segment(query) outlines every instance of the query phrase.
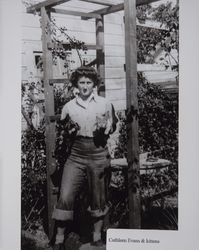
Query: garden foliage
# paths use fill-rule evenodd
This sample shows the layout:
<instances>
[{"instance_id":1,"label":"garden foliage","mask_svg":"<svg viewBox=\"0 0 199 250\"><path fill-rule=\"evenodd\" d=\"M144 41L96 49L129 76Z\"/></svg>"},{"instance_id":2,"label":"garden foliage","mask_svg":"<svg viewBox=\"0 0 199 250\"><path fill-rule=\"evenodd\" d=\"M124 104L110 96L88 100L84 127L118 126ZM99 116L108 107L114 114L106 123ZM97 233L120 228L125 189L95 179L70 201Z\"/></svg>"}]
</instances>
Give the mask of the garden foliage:
<instances>
[{"instance_id":1,"label":"garden foliage","mask_svg":"<svg viewBox=\"0 0 199 250\"><path fill-rule=\"evenodd\" d=\"M139 86L138 90L139 114L139 140L141 152L149 152L153 156L167 159L171 161L173 165L169 170L162 173L141 176L141 190L142 199L177 186L177 173L178 151L178 110L177 101L172 99L158 87L148 83L140 73L138 79ZM36 223L41 217L41 213L45 207L46 201L46 181L45 136L44 126L41 126L40 131L30 127L22 133L22 216L23 222L22 227L26 228L29 227L34 228ZM65 161L67 156L68 148L59 147L64 141L62 124L57 123L57 131L56 150L55 148L56 155L57 169L61 170ZM119 113L120 123L120 130L119 141L115 153L115 158L121 158L126 156L126 140L125 117L124 113ZM66 96L63 96L63 88L55 88L55 101L56 113L59 113L64 104L74 96L70 90ZM64 148L65 152L61 152Z\"/></svg>"},{"instance_id":2,"label":"garden foliage","mask_svg":"<svg viewBox=\"0 0 199 250\"><path fill-rule=\"evenodd\" d=\"M138 92L139 114L139 136L140 152L149 152L149 155L170 160L172 163L172 167L163 173L147 175L141 175L141 191L142 200L155 194L177 186L178 148L178 100L170 97L159 87L149 83L144 78L142 74L138 74ZM46 191L46 166L45 143L45 127L43 122L38 130L31 124L32 110L35 103L28 95L24 105L29 107L25 118L28 123L28 128L22 132L22 147L21 153L22 173L21 177L22 197L22 229L29 230L33 230L41 224L44 215L45 217L47 192ZM152 19L160 21L165 28L163 31L159 31L142 27L137 27L138 49L138 63L144 63L153 61L153 53L160 45L169 55L172 49L178 49L178 7L172 8L170 4L166 4L154 9L148 6L137 9L137 17L141 22L145 22L147 15ZM58 58L65 61L66 75L68 71L69 64L66 53L72 49L76 49L80 59L79 49L86 51L84 43L68 36L66 27L58 28L54 19L49 30L53 33L53 42L56 49L52 49L53 58L55 65ZM73 90L71 85L54 88L55 102L55 114L60 114L63 105L73 97ZM58 171L62 168L68 153L67 146L63 155L63 147L60 147L64 140L62 125L58 122L56 125L56 131L57 135L55 152L57 167ZM115 153L116 158L126 157L126 124L124 111L117 114L120 119L120 130L119 141ZM117 208L113 212L112 219L120 224L121 213L127 213L127 208L124 200L118 201L118 192L116 197L112 196L113 200L113 205ZM30 83L29 86L22 86L22 97L24 98L25 92L30 90L36 88L36 83ZM68 44L65 48L61 45L63 40L57 40L57 34L66 38ZM122 192L123 192L121 187L121 197L125 197ZM169 37L171 43L166 43ZM178 66L172 69L177 70ZM66 95L64 93L67 87ZM39 90L43 93L43 89ZM120 218L117 217L120 213Z\"/></svg>"},{"instance_id":3,"label":"garden foliage","mask_svg":"<svg viewBox=\"0 0 199 250\"><path fill-rule=\"evenodd\" d=\"M169 3L159 5L158 7L153 7L150 5L146 5L137 7L137 18L140 24L145 23L147 19L152 21L159 22L160 26L160 29L150 28L138 25L137 28L137 40L138 52L137 59L138 63L153 63L154 61L155 52L158 50L161 50L165 52L165 56L161 57L162 63L166 69L169 67L173 70L178 71L179 62L177 58L174 57L172 51L177 50L178 52L179 46L179 7L177 3L174 7L171 2L167 2ZM171 60L175 61L174 65L171 64Z\"/></svg>"},{"instance_id":4,"label":"garden foliage","mask_svg":"<svg viewBox=\"0 0 199 250\"><path fill-rule=\"evenodd\" d=\"M138 94L139 116L139 135L140 153L151 152L154 156L158 156L172 161L173 163L177 163L178 143L178 101L177 97L173 98L164 92L160 87L153 84L147 82L145 78L140 74L138 74ZM124 113L120 112L119 117L121 122L120 129L120 133L118 146L116 150L116 158L121 158L125 156L127 151L126 144L126 122Z\"/></svg>"}]
</instances>

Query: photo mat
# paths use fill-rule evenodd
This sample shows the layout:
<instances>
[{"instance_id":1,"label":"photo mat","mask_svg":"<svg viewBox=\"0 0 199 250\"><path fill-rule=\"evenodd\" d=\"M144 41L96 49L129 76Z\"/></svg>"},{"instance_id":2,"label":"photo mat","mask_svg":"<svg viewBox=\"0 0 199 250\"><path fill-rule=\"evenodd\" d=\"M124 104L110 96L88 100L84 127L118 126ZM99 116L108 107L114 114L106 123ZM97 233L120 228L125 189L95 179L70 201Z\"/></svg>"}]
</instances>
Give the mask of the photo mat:
<instances>
[{"instance_id":1,"label":"photo mat","mask_svg":"<svg viewBox=\"0 0 199 250\"><path fill-rule=\"evenodd\" d=\"M139 191L141 196L139 216L141 216L142 222L138 227L142 229L171 230L178 230L178 120L178 53L178 16L172 16L172 27L167 27L159 21L159 12L165 11L169 16L175 8L172 3L163 3L166 7L162 9L157 5L147 8L137 8L137 67L138 102L139 116L140 187ZM44 66L42 60L41 29L38 25L40 20L38 16L28 17L23 13L26 24L21 26L24 32L22 51L22 93L24 100L24 109L22 109L22 152L26 152L22 158L22 213L28 211L24 218L33 218L33 224L25 223L25 228L31 229L39 226L43 230L41 221L49 223L49 215L45 213L49 204L44 204L46 195L44 190L46 186L45 140L41 126L45 129L44 119L45 115L44 108L45 96L43 88L43 82ZM111 160L111 174L108 186L109 191L110 213L105 229L110 228L128 228L130 222L128 210L129 204L129 191L125 184L129 181L128 164L126 160L128 148L127 143L126 127L128 123L126 116L126 91L124 29L123 13L106 15L104 19L105 70L104 83L101 87L101 94L106 96L113 104L119 121L117 127L116 133L110 136L108 143ZM89 24L80 26L78 22L84 22L75 17L67 17L67 23L68 27L62 26L63 18L52 19L52 27L46 27L59 36L60 41L55 36L53 41L58 48L54 52L53 76L57 79L54 85L55 103L55 116L53 122L59 117L64 103L71 98L69 90L76 95L76 90L70 89L70 85L67 80L74 69L82 64L89 65L95 60L96 55L94 49L84 48L84 44L96 42L95 22L88 20ZM65 37L72 37L74 33L73 45L76 41L81 49L71 48L68 44L64 55L60 53L60 42ZM60 180L60 173L56 172L56 165L53 177L56 184L53 192L58 192ZM154 19L158 18L159 26L147 23L147 16L154 12ZM27 154L31 161L35 156L36 163L28 165L26 161ZM59 164L63 164L63 155L59 155ZM65 4L66 8L73 10L74 6ZM24 199L23 193L27 195L27 189L31 193ZM66 79L66 83L59 82L61 78ZM31 143L26 142L27 137L32 139ZM31 195L34 203L28 203ZM87 4L86 9L92 9L91 5ZM40 199L35 199L38 193L41 195ZM35 179L33 185L29 180ZM42 212L45 218L40 219ZM29 167L37 169L29 171ZM55 133L51 139L55 139ZM28 151L26 143L29 147Z\"/></svg>"}]
</instances>

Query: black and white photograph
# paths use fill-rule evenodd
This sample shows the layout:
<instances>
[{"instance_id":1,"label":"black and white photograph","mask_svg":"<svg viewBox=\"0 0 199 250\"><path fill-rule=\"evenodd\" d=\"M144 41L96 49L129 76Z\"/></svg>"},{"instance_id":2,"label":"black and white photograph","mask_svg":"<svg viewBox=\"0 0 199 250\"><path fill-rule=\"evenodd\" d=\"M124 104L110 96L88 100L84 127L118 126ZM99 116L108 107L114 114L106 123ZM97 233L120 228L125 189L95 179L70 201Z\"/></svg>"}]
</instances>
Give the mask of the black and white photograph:
<instances>
[{"instance_id":1,"label":"black and white photograph","mask_svg":"<svg viewBox=\"0 0 199 250\"><path fill-rule=\"evenodd\" d=\"M199 216L198 211L199 200L198 171L199 154L198 77L198 65L199 51L198 14L199 2L195 0L186 1L108 0L29 1L15 0L0 0L0 139L0 250L84 249L131 250L177 250L198 249Z\"/></svg>"},{"instance_id":2,"label":"black and white photograph","mask_svg":"<svg viewBox=\"0 0 199 250\"><path fill-rule=\"evenodd\" d=\"M21 250L83 250L106 249L107 229L137 229L178 231L178 207L179 111L179 0L45 0L40 1L22 0L21 43L21 196ZM158 243L156 239L147 239L148 243ZM125 239L111 238L111 241L118 242Z\"/></svg>"}]
</instances>

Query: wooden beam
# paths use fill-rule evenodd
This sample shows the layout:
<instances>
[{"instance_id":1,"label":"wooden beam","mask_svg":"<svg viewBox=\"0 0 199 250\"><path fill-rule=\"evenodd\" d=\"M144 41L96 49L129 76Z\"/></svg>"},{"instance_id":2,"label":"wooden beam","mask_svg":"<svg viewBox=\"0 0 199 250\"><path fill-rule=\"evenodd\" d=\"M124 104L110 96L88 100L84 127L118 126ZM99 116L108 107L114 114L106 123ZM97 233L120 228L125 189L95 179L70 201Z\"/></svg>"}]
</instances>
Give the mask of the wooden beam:
<instances>
[{"instance_id":1,"label":"wooden beam","mask_svg":"<svg viewBox=\"0 0 199 250\"><path fill-rule=\"evenodd\" d=\"M159 1L161 0L136 0L136 8L138 6L145 5L155 2Z\"/></svg>"},{"instance_id":2,"label":"wooden beam","mask_svg":"<svg viewBox=\"0 0 199 250\"><path fill-rule=\"evenodd\" d=\"M63 9L51 8L50 11L54 13L61 14L70 15L83 17L92 18L100 18L100 15L99 14L91 13L80 12L74 11L70 11Z\"/></svg>"},{"instance_id":3,"label":"wooden beam","mask_svg":"<svg viewBox=\"0 0 199 250\"><path fill-rule=\"evenodd\" d=\"M41 2L33 5L27 8L27 13L34 13L36 11L41 11L39 10L43 7L48 7L48 8L64 3L69 1L71 0L47 0L42 2Z\"/></svg>"},{"instance_id":4,"label":"wooden beam","mask_svg":"<svg viewBox=\"0 0 199 250\"><path fill-rule=\"evenodd\" d=\"M50 42L49 44L48 42L48 48L51 49L57 49L61 48L61 46L63 46L64 49L65 47L68 48L69 43L61 43L63 44L59 46L60 45L53 44L55 43ZM95 50L99 49L98 50L102 49L102 46L94 44L85 44L85 47L89 50Z\"/></svg>"},{"instance_id":5,"label":"wooden beam","mask_svg":"<svg viewBox=\"0 0 199 250\"><path fill-rule=\"evenodd\" d=\"M100 87L99 85L98 87L98 91L99 95L104 96L105 96L105 81L104 83L105 75L105 63L104 46L104 18L102 15L101 18L97 19L96 20L96 45L97 51L96 49L96 54L97 70L99 75L101 79Z\"/></svg>"},{"instance_id":6,"label":"wooden beam","mask_svg":"<svg viewBox=\"0 0 199 250\"><path fill-rule=\"evenodd\" d=\"M60 120L61 116L60 114L52 116L49 117L51 122L55 122Z\"/></svg>"},{"instance_id":7,"label":"wooden beam","mask_svg":"<svg viewBox=\"0 0 199 250\"><path fill-rule=\"evenodd\" d=\"M102 5L109 6L113 6L114 4L109 3L111 2L107 2L103 0L80 0L80 1L92 3Z\"/></svg>"},{"instance_id":8,"label":"wooden beam","mask_svg":"<svg viewBox=\"0 0 199 250\"><path fill-rule=\"evenodd\" d=\"M94 44L85 44L85 45L88 50L102 50L103 48L101 45L97 44L98 45Z\"/></svg>"},{"instance_id":9,"label":"wooden beam","mask_svg":"<svg viewBox=\"0 0 199 250\"><path fill-rule=\"evenodd\" d=\"M112 6L108 7L98 10L91 12L89 13L94 13L98 14L103 15L114 13L120 11L124 9L124 4L122 3L120 4L119 4ZM84 20L88 20L90 18L81 18Z\"/></svg>"},{"instance_id":10,"label":"wooden beam","mask_svg":"<svg viewBox=\"0 0 199 250\"><path fill-rule=\"evenodd\" d=\"M124 3L120 3L122 4L112 5L112 6L101 9L91 12L89 13L94 13L98 14L103 15L114 13L119 11L124 10ZM159 0L136 0L136 6L139 6L152 3L154 2L161 1ZM85 17L81 18L84 20L88 20L90 18L83 18Z\"/></svg>"},{"instance_id":11,"label":"wooden beam","mask_svg":"<svg viewBox=\"0 0 199 250\"><path fill-rule=\"evenodd\" d=\"M46 143L46 155L47 177L47 185L48 207L48 235L50 240L53 235L54 222L51 217L53 208L56 201L57 197L53 192L53 186L50 175L54 172L55 168L55 158L53 157L54 153L55 145L55 124L50 122L49 116L54 116L54 99L53 86L49 86L49 79L53 79L53 71L52 69L53 65L52 54L48 48L47 44L51 41L50 29L46 28L49 27L50 17L45 8L46 7L41 7L41 15L42 37L42 43L43 55L42 53L43 58L44 78L43 77L44 83L45 107L45 113L46 121L45 119L46 139L45 137Z\"/></svg>"},{"instance_id":12,"label":"wooden beam","mask_svg":"<svg viewBox=\"0 0 199 250\"><path fill-rule=\"evenodd\" d=\"M135 229L139 229L141 226L141 217L140 194L140 179L139 156L138 129L138 118L137 81L137 58L136 35L136 0L125 0L124 3L125 29L125 50L126 72L126 91L127 113L126 111L127 119L127 150L128 172L128 185L129 207L129 227Z\"/></svg>"},{"instance_id":13,"label":"wooden beam","mask_svg":"<svg viewBox=\"0 0 199 250\"><path fill-rule=\"evenodd\" d=\"M49 83L50 85L57 84L68 84L69 83L69 79L64 78L62 79L49 79Z\"/></svg>"},{"instance_id":14,"label":"wooden beam","mask_svg":"<svg viewBox=\"0 0 199 250\"><path fill-rule=\"evenodd\" d=\"M90 66L89 67L97 64L97 59L96 58L87 64L86 65L86 66Z\"/></svg>"}]
</instances>

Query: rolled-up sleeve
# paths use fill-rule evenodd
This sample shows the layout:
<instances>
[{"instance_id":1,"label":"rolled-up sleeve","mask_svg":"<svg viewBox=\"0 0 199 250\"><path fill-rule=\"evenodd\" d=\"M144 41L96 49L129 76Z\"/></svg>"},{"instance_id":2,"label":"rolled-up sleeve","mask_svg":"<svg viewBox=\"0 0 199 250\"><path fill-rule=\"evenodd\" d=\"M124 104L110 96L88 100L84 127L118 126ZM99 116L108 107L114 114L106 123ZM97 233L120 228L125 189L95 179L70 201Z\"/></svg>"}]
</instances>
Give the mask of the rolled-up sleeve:
<instances>
[{"instance_id":1,"label":"rolled-up sleeve","mask_svg":"<svg viewBox=\"0 0 199 250\"><path fill-rule=\"evenodd\" d=\"M66 103L63 108L61 114L61 116L60 120L64 120L69 114L68 108Z\"/></svg>"}]
</instances>

